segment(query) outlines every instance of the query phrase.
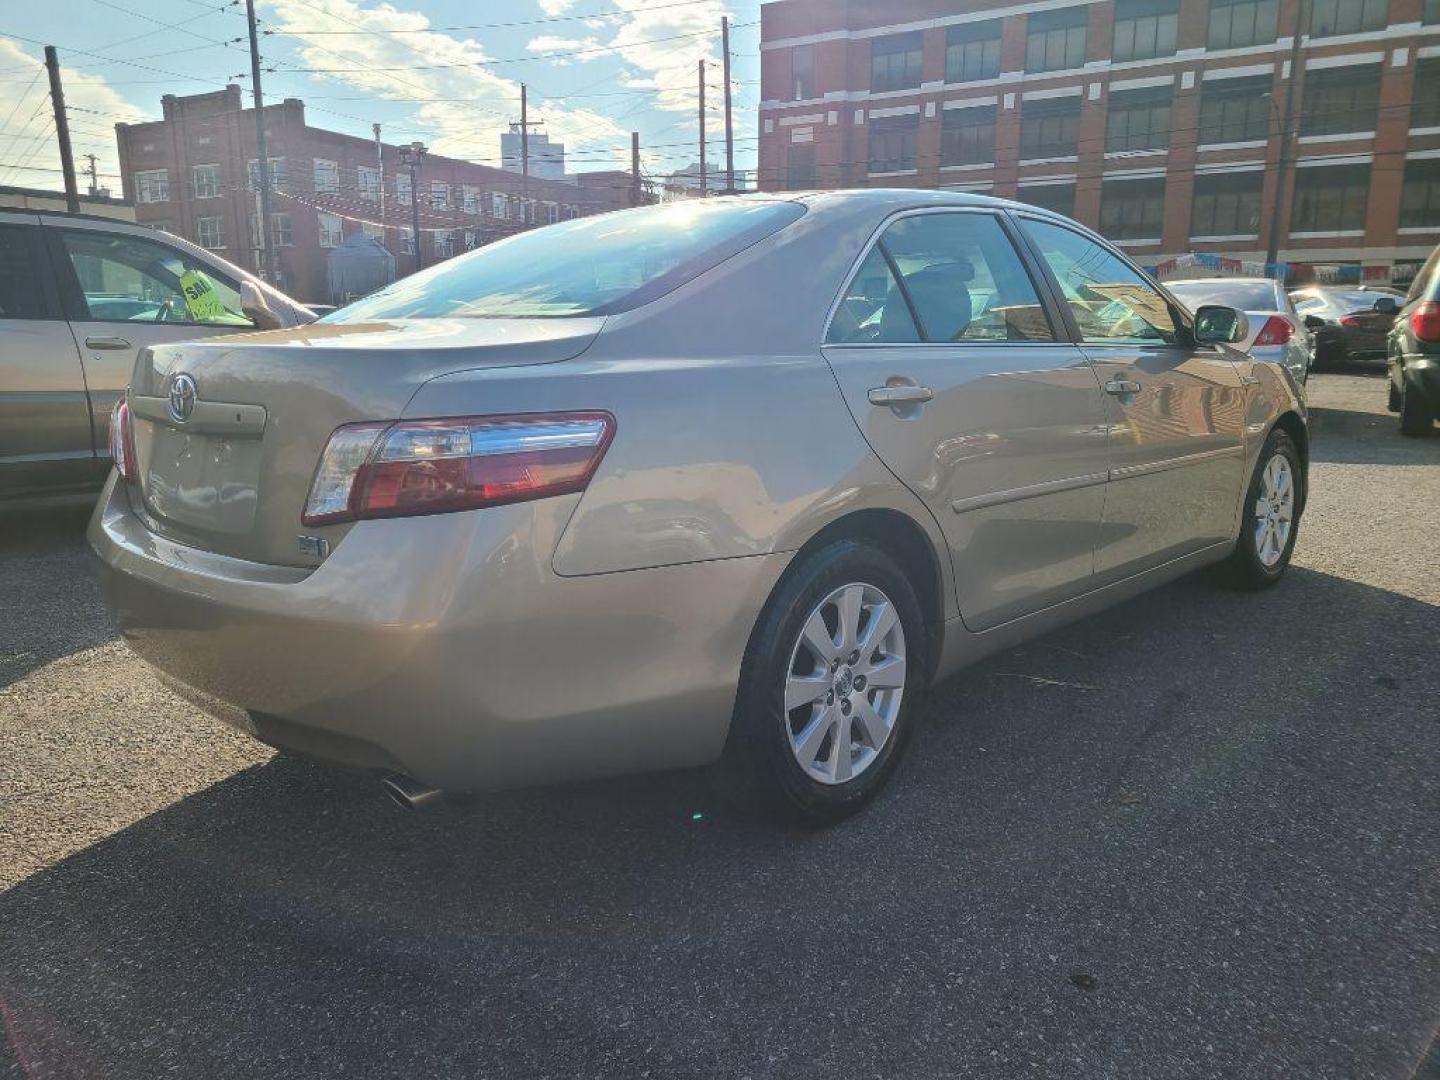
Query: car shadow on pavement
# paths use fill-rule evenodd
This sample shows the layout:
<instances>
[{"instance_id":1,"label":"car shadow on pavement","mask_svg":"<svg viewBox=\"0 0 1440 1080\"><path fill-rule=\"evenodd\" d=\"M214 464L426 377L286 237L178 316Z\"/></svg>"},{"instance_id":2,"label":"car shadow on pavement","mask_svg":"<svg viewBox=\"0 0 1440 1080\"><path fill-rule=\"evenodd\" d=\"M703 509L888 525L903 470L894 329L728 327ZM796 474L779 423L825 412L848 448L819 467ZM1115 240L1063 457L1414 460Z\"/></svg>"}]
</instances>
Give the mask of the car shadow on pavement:
<instances>
[{"instance_id":1,"label":"car shadow on pavement","mask_svg":"<svg viewBox=\"0 0 1440 1080\"><path fill-rule=\"evenodd\" d=\"M101 598L84 530L93 506L93 496L38 508L0 509L0 689L47 663L114 638L116 633Z\"/></svg>"},{"instance_id":2,"label":"car shadow on pavement","mask_svg":"<svg viewBox=\"0 0 1440 1080\"><path fill-rule=\"evenodd\" d=\"M1233 595L1193 577L991 659L936 689L897 782L862 816L827 832L772 827L722 810L693 773L452 801L415 814L389 804L372 779L281 757L235 774L40 871L0 896L0 1075L51 1076L543 1075L656 1076L1020 1075L1412 1075L1434 1027L1437 911L1433 883L1440 870L1440 730L1433 656L1440 609L1407 597L1298 567L1276 590Z\"/></svg>"}]
</instances>

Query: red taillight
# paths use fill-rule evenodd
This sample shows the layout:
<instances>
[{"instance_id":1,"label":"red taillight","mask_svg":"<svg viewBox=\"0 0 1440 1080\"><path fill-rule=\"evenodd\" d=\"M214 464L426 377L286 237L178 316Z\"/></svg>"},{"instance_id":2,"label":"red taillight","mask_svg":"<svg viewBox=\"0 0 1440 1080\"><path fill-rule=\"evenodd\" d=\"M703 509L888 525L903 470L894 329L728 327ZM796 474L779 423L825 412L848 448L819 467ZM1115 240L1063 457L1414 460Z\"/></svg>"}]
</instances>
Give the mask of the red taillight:
<instances>
[{"instance_id":1,"label":"red taillight","mask_svg":"<svg viewBox=\"0 0 1440 1080\"><path fill-rule=\"evenodd\" d=\"M1415 337L1422 342L1433 343L1440 342L1440 301L1425 301L1418 305L1410 315L1410 326Z\"/></svg>"},{"instance_id":2,"label":"red taillight","mask_svg":"<svg viewBox=\"0 0 1440 1080\"><path fill-rule=\"evenodd\" d=\"M1353 315L1347 315L1341 317L1338 321L1340 325L1354 329L1364 329L1365 325L1362 319Z\"/></svg>"},{"instance_id":3,"label":"red taillight","mask_svg":"<svg viewBox=\"0 0 1440 1080\"><path fill-rule=\"evenodd\" d=\"M135 458L133 436L130 413L126 396L122 395L112 411L109 436L109 449L116 468L124 482L132 484L138 482L138 470Z\"/></svg>"},{"instance_id":4,"label":"red taillight","mask_svg":"<svg viewBox=\"0 0 1440 1080\"><path fill-rule=\"evenodd\" d=\"M1287 320L1278 315L1272 315L1268 319L1254 340L1254 346L1274 346L1287 344L1292 338L1293 328Z\"/></svg>"},{"instance_id":5,"label":"red taillight","mask_svg":"<svg viewBox=\"0 0 1440 1080\"><path fill-rule=\"evenodd\" d=\"M554 413L345 425L332 434L317 470L301 521L307 525L372 518L453 512L582 491L596 470L615 432L615 419L607 412Z\"/></svg>"}]
</instances>

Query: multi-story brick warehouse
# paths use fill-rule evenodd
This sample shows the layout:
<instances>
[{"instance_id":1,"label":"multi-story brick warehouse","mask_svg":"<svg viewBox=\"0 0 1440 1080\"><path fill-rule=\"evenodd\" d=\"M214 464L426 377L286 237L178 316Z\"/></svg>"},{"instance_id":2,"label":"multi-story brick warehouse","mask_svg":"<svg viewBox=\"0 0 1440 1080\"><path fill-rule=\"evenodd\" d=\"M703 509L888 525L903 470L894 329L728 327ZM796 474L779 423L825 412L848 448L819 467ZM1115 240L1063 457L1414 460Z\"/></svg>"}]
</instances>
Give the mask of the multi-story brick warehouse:
<instances>
[{"instance_id":1,"label":"multi-story brick warehouse","mask_svg":"<svg viewBox=\"0 0 1440 1080\"><path fill-rule=\"evenodd\" d=\"M918 186L984 192L1052 207L1096 228L1149 264L1190 251L1262 260L1277 227L1279 258L1293 264L1358 264L1400 277L1440 241L1440 0L885 0L780 0L762 6L761 186L772 190L853 186ZM1309 23L1295 42L1303 6ZM1279 168L1287 132L1289 163Z\"/></svg>"},{"instance_id":2,"label":"multi-story brick warehouse","mask_svg":"<svg viewBox=\"0 0 1440 1080\"><path fill-rule=\"evenodd\" d=\"M328 295L327 255L349 235L361 230L381 240L395 256L400 274L413 269L411 179L399 147L306 125L304 102L289 99L265 108L267 149L272 168L272 234L280 269L280 287L301 299L319 303L336 300ZM124 193L135 205L137 220L181 235L255 271L259 249L255 110L242 107L240 88L233 85L215 93L163 99L163 120L116 126ZM531 177L528 184L515 172L428 154L418 172L422 261L428 264L532 225L601 212L631 204L631 182L627 173L585 173L570 182Z\"/></svg>"}]
</instances>

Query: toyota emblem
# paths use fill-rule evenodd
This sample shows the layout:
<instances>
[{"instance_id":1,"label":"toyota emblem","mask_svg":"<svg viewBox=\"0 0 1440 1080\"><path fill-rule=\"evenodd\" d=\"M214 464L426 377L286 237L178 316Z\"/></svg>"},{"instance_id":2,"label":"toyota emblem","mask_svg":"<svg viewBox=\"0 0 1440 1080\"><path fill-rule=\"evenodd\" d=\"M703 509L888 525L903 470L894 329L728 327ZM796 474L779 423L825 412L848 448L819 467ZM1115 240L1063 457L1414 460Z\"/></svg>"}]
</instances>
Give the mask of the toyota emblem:
<instances>
[{"instance_id":1,"label":"toyota emblem","mask_svg":"<svg viewBox=\"0 0 1440 1080\"><path fill-rule=\"evenodd\" d=\"M189 374L179 373L172 378L169 391L168 402L170 415L178 423L186 423L193 413L197 397L197 388L194 380Z\"/></svg>"}]
</instances>

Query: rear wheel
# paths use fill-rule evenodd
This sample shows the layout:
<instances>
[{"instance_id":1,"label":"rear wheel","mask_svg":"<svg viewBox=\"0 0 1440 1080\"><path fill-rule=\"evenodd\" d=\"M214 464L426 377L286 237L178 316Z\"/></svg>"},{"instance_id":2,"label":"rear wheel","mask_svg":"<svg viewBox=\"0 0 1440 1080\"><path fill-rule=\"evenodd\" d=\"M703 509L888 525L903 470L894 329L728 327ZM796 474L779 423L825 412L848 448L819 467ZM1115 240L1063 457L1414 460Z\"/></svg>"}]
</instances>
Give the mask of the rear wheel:
<instances>
[{"instance_id":1,"label":"rear wheel","mask_svg":"<svg viewBox=\"0 0 1440 1080\"><path fill-rule=\"evenodd\" d=\"M1431 431L1434 419L1427 405L1415 391L1402 373L1402 387L1398 409L1401 433L1407 436L1423 436Z\"/></svg>"},{"instance_id":2,"label":"rear wheel","mask_svg":"<svg viewBox=\"0 0 1440 1080\"><path fill-rule=\"evenodd\" d=\"M1252 589L1265 588L1277 582L1288 567L1298 533L1300 509L1303 505L1303 475L1301 458L1294 443L1285 431L1276 427L1268 437L1247 490L1238 542L1225 567L1230 582L1239 588Z\"/></svg>"},{"instance_id":3,"label":"rear wheel","mask_svg":"<svg viewBox=\"0 0 1440 1080\"><path fill-rule=\"evenodd\" d=\"M829 824L852 814L873 798L892 773L908 740L924 685L929 641L911 581L889 555L868 543L842 539L811 554L793 569L761 617L745 660L721 776L731 800L809 824Z\"/></svg>"}]
</instances>

